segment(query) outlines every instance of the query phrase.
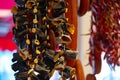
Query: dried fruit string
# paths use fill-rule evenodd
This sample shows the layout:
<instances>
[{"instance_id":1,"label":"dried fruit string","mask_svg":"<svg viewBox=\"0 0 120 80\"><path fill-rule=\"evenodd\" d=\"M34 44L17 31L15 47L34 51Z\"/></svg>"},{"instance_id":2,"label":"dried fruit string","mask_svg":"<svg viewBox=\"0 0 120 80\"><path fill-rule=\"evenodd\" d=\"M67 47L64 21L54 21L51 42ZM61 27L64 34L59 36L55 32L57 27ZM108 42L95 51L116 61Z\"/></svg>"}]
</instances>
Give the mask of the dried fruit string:
<instances>
[{"instance_id":1,"label":"dried fruit string","mask_svg":"<svg viewBox=\"0 0 120 80\"><path fill-rule=\"evenodd\" d=\"M71 77L71 78L75 77L75 68L73 68L69 66L67 66L64 58L66 57L68 58L75 59L78 52L70 49L66 46L71 42L71 39L70 34L73 34L74 32L74 25L67 23L67 19L63 16L64 14L67 10L67 2L60 0L15 0L16 4L17 5L12 8L14 23L15 23L15 27L13 28L14 38L15 41L18 49L17 48L17 53L15 53L14 52L12 61L15 63L12 65L12 69L16 72L15 75L15 79L18 80L49 80L50 78L53 74L55 70L58 70L60 72L61 78L66 79ZM56 50L56 49L58 45L59 45L59 50Z\"/></svg>"}]
</instances>

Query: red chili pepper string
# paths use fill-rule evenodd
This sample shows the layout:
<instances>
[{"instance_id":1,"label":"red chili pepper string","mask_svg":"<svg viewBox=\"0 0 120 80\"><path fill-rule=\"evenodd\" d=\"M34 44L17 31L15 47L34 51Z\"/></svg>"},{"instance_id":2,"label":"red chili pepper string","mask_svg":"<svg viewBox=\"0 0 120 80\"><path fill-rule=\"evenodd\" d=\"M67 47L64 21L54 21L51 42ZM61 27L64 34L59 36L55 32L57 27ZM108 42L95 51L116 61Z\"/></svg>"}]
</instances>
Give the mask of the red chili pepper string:
<instances>
[{"instance_id":1,"label":"red chili pepper string","mask_svg":"<svg viewBox=\"0 0 120 80\"><path fill-rule=\"evenodd\" d=\"M107 62L113 69L117 64L119 67L120 63L120 49L119 51L120 47L120 0L97 0L97 1L92 3L91 5L92 15L91 19L92 19L91 33L91 37L89 42L90 44L90 58L91 56L95 57L99 57L101 56L101 52L103 51L105 52L105 56L104 57L107 61ZM91 61L95 59L89 58L92 59ZM91 65L93 64L90 61Z\"/></svg>"}]
</instances>

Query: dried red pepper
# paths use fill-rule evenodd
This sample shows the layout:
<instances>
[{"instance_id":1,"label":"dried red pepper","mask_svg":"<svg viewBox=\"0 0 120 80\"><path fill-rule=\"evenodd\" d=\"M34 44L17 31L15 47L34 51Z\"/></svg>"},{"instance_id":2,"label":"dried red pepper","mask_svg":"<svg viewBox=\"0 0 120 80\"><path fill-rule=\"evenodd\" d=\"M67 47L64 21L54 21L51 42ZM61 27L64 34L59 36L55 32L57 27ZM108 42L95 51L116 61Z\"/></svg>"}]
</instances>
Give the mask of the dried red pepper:
<instances>
[{"instance_id":1,"label":"dried red pepper","mask_svg":"<svg viewBox=\"0 0 120 80\"><path fill-rule=\"evenodd\" d=\"M120 64L120 0L98 0L91 3L92 18L91 16L92 21L91 30L90 36L91 35L90 39L89 43L90 41L90 63L94 69L94 74L96 74L100 72L101 68L101 59L100 61L101 56L101 52L105 51L103 52L105 52L104 60L105 58L110 67L115 68L115 66L119 66ZM93 62L95 63L92 63Z\"/></svg>"}]
</instances>

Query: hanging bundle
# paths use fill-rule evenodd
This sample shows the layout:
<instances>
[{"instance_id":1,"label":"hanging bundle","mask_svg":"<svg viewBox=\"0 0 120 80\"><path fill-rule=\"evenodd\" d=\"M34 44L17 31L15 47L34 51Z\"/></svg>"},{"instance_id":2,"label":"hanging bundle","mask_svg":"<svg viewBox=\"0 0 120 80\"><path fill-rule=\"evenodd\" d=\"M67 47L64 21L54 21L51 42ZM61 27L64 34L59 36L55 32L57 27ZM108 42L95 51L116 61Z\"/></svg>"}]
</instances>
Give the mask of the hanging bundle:
<instances>
[{"instance_id":1,"label":"hanging bundle","mask_svg":"<svg viewBox=\"0 0 120 80\"><path fill-rule=\"evenodd\" d=\"M75 75L75 68L73 68L69 66L66 65L66 62L64 58L68 57L66 58L76 59L76 56L78 52L72 50L67 47L68 45L72 40L70 36L70 34L74 34L74 25L68 23L68 19L66 17L65 19L64 13L66 13L68 9L67 7L68 3L64 1L60 0L15 0L16 4L17 5L12 8L13 17L15 25L14 29L13 27L14 40L17 46L17 53L15 53L14 52L12 61L15 63L12 65L12 69L16 72L15 75L15 79L18 80L49 80L50 78L53 74L55 70L58 70L61 76L61 78L65 80L69 78L73 78Z\"/></svg>"},{"instance_id":2,"label":"hanging bundle","mask_svg":"<svg viewBox=\"0 0 120 80\"><path fill-rule=\"evenodd\" d=\"M119 66L120 64L120 44L119 46L120 42L120 30L119 32L120 28L120 1L118 0L95 0L97 1L93 1L91 5L92 15L92 24L91 29L90 46L90 62L92 66L94 69L94 74L98 74L100 72L101 68L101 52L105 52L104 60L105 58L110 67L114 69L116 67L114 66ZM95 63L92 63L93 62Z\"/></svg>"}]
</instances>

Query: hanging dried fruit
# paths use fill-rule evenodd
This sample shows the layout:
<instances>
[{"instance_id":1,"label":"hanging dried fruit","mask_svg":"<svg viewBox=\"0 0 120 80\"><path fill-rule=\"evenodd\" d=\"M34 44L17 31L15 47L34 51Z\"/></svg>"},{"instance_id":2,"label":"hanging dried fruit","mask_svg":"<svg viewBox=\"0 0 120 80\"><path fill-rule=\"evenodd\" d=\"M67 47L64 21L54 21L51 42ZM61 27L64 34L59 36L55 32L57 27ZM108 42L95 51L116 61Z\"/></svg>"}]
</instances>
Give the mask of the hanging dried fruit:
<instances>
[{"instance_id":1,"label":"hanging dried fruit","mask_svg":"<svg viewBox=\"0 0 120 80\"><path fill-rule=\"evenodd\" d=\"M68 58L75 59L78 52L74 51L73 51L67 47L70 42L71 42L71 38L69 34L73 34L74 32L74 26L68 23L67 24L67 20L64 15L67 9L67 2L59 0L15 0L16 4L16 6L12 8L14 23L15 23L15 27L13 28L14 40L17 46L17 53L15 53L14 52L12 61L15 63L12 65L12 69L16 72L15 75L15 79L18 80L49 80L50 78L53 74L55 70L59 70L62 77L60 78L66 79L71 77L72 79L75 75L75 68L69 67L71 66L66 66L66 62L64 58L66 57ZM59 49L58 47L59 45Z\"/></svg>"}]
</instances>

